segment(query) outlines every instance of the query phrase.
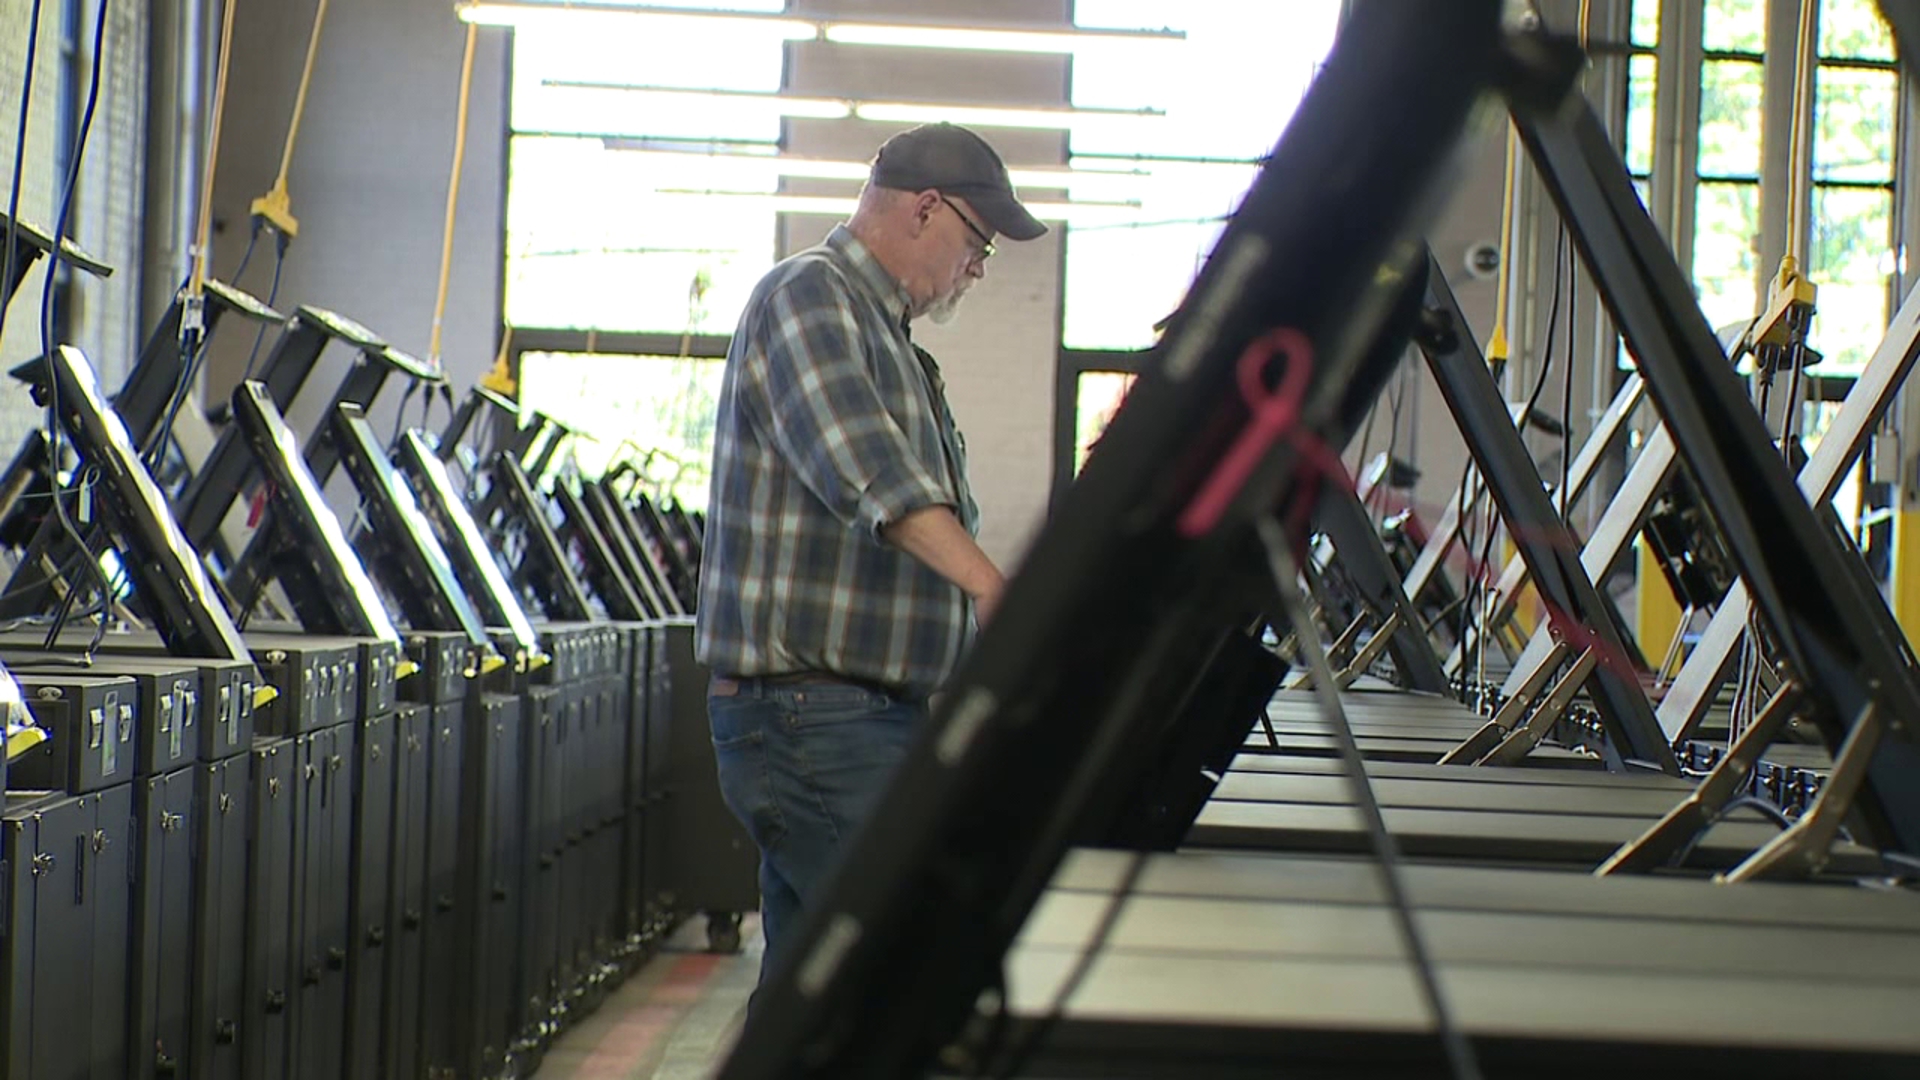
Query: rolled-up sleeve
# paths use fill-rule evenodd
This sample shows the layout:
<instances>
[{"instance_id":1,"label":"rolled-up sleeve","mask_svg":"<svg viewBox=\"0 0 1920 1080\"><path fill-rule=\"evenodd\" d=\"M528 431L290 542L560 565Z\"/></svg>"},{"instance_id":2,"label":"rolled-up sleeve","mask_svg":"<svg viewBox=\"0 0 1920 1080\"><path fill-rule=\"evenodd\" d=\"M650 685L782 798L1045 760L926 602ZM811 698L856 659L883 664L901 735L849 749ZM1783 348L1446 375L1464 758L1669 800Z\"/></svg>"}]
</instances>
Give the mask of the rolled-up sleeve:
<instances>
[{"instance_id":1,"label":"rolled-up sleeve","mask_svg":"<svg viewBox=\"0 0 1920 1080\"><path fill-rule=\"evenodd\" d=\"M957 497L938 481L882 400L862 338L847 304L832 294L845 288L831 269L821 265L796 275L769 296L762 323L756 329L763 339L743 373L749 397L764 407L767 432L804 483L837 518L879 539L881 529L913 511L931 505L954 505Z\"/></svg>"}]
</instances>

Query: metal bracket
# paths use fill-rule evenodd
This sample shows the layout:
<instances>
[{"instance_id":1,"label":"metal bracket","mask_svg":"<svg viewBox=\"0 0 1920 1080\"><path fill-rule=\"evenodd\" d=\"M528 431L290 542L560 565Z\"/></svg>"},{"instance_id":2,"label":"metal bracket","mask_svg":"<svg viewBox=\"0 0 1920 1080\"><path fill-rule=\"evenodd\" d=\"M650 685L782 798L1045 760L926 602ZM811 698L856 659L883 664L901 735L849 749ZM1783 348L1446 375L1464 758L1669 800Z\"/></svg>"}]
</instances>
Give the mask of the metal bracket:
<instances>
[{"instance_id":1,"label":"metal bracket","mask_svg":"<svg viewBox=\"0 0 1920 1080\"><path fill-rule=\"evenodd\" d=\"M1877 704L1870 700L1857 716L1820 793L1796 823L1729 872L1714 877L1717 884L1739 883L1764 877L1807 877L1823 869L1830 857L1830 849L1865 780L1874 752L1887 728ZM1764 725L1757 721L1754 729Z\"/></svg>"},{"instance_id":2,"label":"metal bracket","mask_svg":"<svg viewBox=\"0 0 1920 1080\"><path fill-rule=\"evenodd\" d=\"M1343 656L1352 649L1359 635L1370 620L1372 614L1363 610L1348 625L1341 634L1326 650L1326 654L1330 661ZM1312 687L1312 672L1310 668L1302 671L1301 675L1287 688L1291 689L1306 689ZM1296 635L1294 639L1296 650L1300 644Z\"/></svg>"},{"instance_id":3,"label":"metal bracket","mask_svg":"<svg viewBox=\"0 0 1920 1080\"><path fill-rule=\"evenodd\" d=\"M1481 765L1516 765L1541 742L1552 728L1564 715L1575 695L1595 671L1599 657L1598 647L1588 647L1556 684L1544 703L1537 707L1524 723L1477 763Z\"/></svg>"},{"instance_id":4,"label":"metal bracket","mask_svg":"<svg viewBox=\"0 0 1920 1080\"><path fill-rule=\"evenodd\" d=\"M1478 763L1498 746L1521 722L1527 710L1546 687L1553 672L1571 656L1571 646L1564 642L1555 642L1545 662L1537 665L1522 684L1516 688L1496 714L1478 730L1441 758L1438 763L1444 765L1470 765Z\"/></svg>"},{"instance_id":5,"label":"metal bracket","mask_svg":"<svg viewBox=\"0 0 1920 1080\"><path fill-rule=\"evenodd\" d=\"M1684 800L1638 838L1622 846L1593 872L1598 877L1623 872L1645 872L1666 864L1693 837L1712 823L1715 815L1744 788L1759 757L1791 719L1801 700L1796 688L1787 683L1770 698L1757 717L1725 755Z\"/></svg>"},{"instance_id":6,"label":"metal bracket","mask_svg":"<svg viewBox=\"0 0 1920 1080\"><path fill-rule=\"evenodd\" d=\"M1396 611L1379 627L1365 645L1359 649L1349 664L1335 675L1335 688L1341 690L1347 689L1379 659L1394 635L1402 630L1404 625L1402 615Z\"/></svg>"}]
</instances>

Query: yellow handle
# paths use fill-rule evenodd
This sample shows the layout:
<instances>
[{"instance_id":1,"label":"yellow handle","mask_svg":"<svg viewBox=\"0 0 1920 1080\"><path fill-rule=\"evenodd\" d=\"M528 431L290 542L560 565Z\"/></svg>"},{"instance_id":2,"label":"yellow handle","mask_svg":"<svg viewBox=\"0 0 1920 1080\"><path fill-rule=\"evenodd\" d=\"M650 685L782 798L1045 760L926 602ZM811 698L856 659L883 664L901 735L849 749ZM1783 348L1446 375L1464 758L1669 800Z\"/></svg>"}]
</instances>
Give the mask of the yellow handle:
<instances>
[{"instance_id":1,"label":"yellow handle","mask_svg":"<svg viewBox=\"0 0 1920 1080\"><path fill-rule=\"evenodd\" d=\"M5 745L6 760L12 761L47 740L47 733L40 728L29 726L7 734Z\"/></svg>"},{"instance_id":2,"label":"yellow handle","mask_svg":"<svg viewBox=\"0 0 1920 1080\"><path fill-rule=\"evenodd\" d=\"M257 710L274 701L280 696L280 691L274 686L262 684L253 691L253 707Z\"/></svg>"}]
</instances>

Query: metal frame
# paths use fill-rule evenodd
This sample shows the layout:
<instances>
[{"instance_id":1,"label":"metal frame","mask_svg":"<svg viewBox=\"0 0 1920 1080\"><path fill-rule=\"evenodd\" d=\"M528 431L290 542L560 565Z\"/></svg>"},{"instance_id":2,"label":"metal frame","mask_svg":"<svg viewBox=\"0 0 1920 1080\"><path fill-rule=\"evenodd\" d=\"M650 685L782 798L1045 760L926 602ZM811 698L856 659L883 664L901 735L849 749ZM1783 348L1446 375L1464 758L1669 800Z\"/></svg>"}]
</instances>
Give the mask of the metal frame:
<instances>
[{"instance_id":1,"label":"metal frame","mask_svg":"<svg viewBox=\"0 0 1920 1080\"><path fill-rule=\"evenodd\" d=\"M1630 374L1615 395L1568 470L1568 493L1554 492L1553 507L1562 514L1580 501L1608 458L1612 445L1626 433L1630 419L1645 399L1644 383L1637 374ZM1502 632L1509 626L1518 606L1520 594L1530 580L1531 570L1526 560L1516 553L1507 562L1493 587L1494 601L1486 617L1487 627L1470 627L1466 640L1456 645L1445 661L1447 671L1458 672L1473 638L1483 633ZM1597 582L1605 579L1603 572L1592 579Z\"/></svg>"},{"instance_id":2,"label":"metal frame","mask_svg":"<svg viewBox=\"0 0 1920 1080\"><path fill-rule=\"evenodd\" d=\"M413 630L461 631L475 649L491 650L485 624L455 577L451 561L416 502L411 488L392 462L360 406L342 402L333 415L334 436L342 449L342 461L361 496L369 526L358 535L356 542L372 546L374 570L385 580L390 594Z\"/></svg>"},{"instance_id":3,"label":"metal frame","mask_svg":"<svg viewBox=\"0 0 1920 1080\"><path fill-rule=\"evenodd\" d=\"M184 295L181 289L144 346L135 366L111 401L136 448L145 448L166 416L175 395L183 391L184 362L179 331ZM54 601L49 594L54 578L65 576L47 569L72 565L74 547L55 518L44 519L26 548L1 595L0 611L23 615L43 610ZM284 323L286 318L247 293L210 279L205 290L203 350L228 310L259 322ZM36 360L15 369L13 375L34 388L44 384L45 366ZM83 535L90 550L99 540L91 529ZM4 520L12 508L0 508L0 520Z\"/></svg>"},{"instance_id":4,"label":"metal frame","mask_svg":"<svg viewBox=\"0 0 1920 1080\"><path fill-rule=\"evenodd\" d=\"M1886 334L1800 473L1797 483L1810 505L1825 506L1837 493L1851 467L1885 414L1892 408L1920 353L1920 287L1915 287L1901 305ZM1712 618L1657 709L1661 727L1674 742L1692 737L1728 674L1729 667L1752 610L1752 601L1744 583L1737 580L1713 613Z\"/></svg>"},{"instance_id":5,"label":"metal frame","mask_svg":"<svg viewBox=\"0 0 1920 1080\"><path fill-rule=\"evenodd\" d=\"M1425 319L1417 341L1446 403L1459 423L1468 448L1508 526L1509 534L1549 608L1548 631L1562 643L1584 637L1583 648L1600 653L1588 685L1607 733L1615 769L1632 760L1677 776L1679 765L1655 720L1653 710L1631 671L1619 670L1627 655L1620 626L1580 561L1576 539L1553 505L1442 270L1429 251Z\"/></svg>"},{"instance_id":6,"label":"metal frame","mask_svg":"<svg viewBox=\"0 0 1920 1080\"><path fill-rule=\"evenodd\" d=\"M1377 622L1374 628L1375 637L1381 639L1408 688L1431 693L1445 693L1450 685L1435 650L1370 517L1352 488L1334 484L1325 490L1314 511L1315 527L1327 535L1339 567Z\"/></svg>"},{"instance_id":7,"label":"metal frame","mask_svg":"<svg viewBox=\"0 0 1920 1080\"><path fill-rule=\"evenodd\" d=\"M334 336L354 343L360 350L325 408L320 423L308 441L304 453L305 466L319 486L325 487L339 463L341 452L331 436L330 426L325 419L342 404L350 403L368 408L395 372L431 387L445 381L441 375L415 358L375 338L348 336L366 333L363 328L327 313L334 326ZM230 593L251 599L260 589L264 563L272 546L273 521L270 512L260 523L229 572L227 580ZM269 403L291 399L269 396Z\"/></svg>"},{"instance_id":8,"label":"metal frame","mask_svg":"<svg viewBox=\"0 0 1920 1080\"><path fill-rule=\"evenodd\" d=\"M161 493L141 461L123 425L99 392L92 367L77 349L62 344L48 359L60 417L84 460L102 474L97 488L124 557L154 616L158 631L172 654L252 662L251 655L195 553L168 509Z\"/></svg>"},{"instance_id":9,"label":"metal frame","mask_svg":"<svg viewBox=\"0 0 1920 1080\"><path fill-rule=\"evenodd\" d=\"M545 512L543 505L517 460L504 452L496 455L491 470L495 490L503 493L503 511L509 522L516 523L523 535L529 560L523 568L529 584L550 619L584 621L594 617L592 604Z\"/></svg>"},{"instance_id":10,"label":"metal frame","mask_svg":"<svg viewBox=\"0 0 1920 1080\"><path fill-rule=\"evenodd\" d=\"M582 548L589 580L611 615L617 619L642 621L665 617L665 608L644 580L637 581L631 578L623 561L580 496L563 482L555 485L554 495L564 516L562 531L573 538Z\"/></svg>"},{"instance_id":11,"label":"metal frame","mask_svg":"<svg viewBox=\"0 0 1920 1080\"><path fill-rule=\"evenodd\" d=\"M237 385L232 396L234 420L268 481L275 512L270 533L248 549L261 551L260 563L272 562L304 628L313 633L367 637L396 642L400 639L383 601L321 492L320 483L308 468L293 433L261 384L250 380ZM247 612L269 580L265 564L246 579L249 591L232 593L238 610Z\"/></svg>"},{"instance_id":12,"label":"metal frame","mask_svg":"<svg viewBox=\"0 0 1920 1080\"><path fill-rule=\"evenodd\" d=\"M184 534L197 550L207 551L218 538L221 523L234 501L252 482L254 463L232 428L222 432L211 454L200 466L175 503ZM323 351L334 336L332 320L316 309L301 306L287 322L258 374L273 401L291 403L312 373Z\"/></svg>"},{"instance_id":13,"label":"metal frame","mask_svg":"<svg viewBox=\"0 0 1920 1080\"><path fill-rule=\"evenodd\" d=\"M583 484L582 501L597 520L603 534L611 541L615 554L622 560L629 579L640 585L658 606L663 617L678 617L689 613L670 584L664 570L655 559L631 511L615 492L603 482Z\"/></svg>"},{"instance_id":14,"label":"metal frame","mask_svg":"<svg viewBox=\"0 0 1920 1080\"><path fill-rule=\"evenodd\" d=\"M404 433L399 453L401 468L417 488L421 508L441 536L461 582L491 626L504 626L526 658L539 654L539 640L512 587L505 580L467 506L447 474L444 465L416 430Z\"/></svg>"},{"instance_id":15,"label":"metal frame","mask_svg":"<svg viewBox=\"0 0 1920 1080\"><path fill-rule=\"evenodd\" d=\"M1802 685L1812 716L1831 750L1838 754L1864 716L1880 716L1893 737L1879 740L1856 799L1866 842L1907 852L1920 851L1920 757L1911 726L1920 715L1920 693L1910 652L1887 607L1844 562L1853 557L1807 506L1707 322L1694 303L1687 278L1641 205L1616 151L1591 110L1573 88L1584 57L1568 43L1527 36L1516 40L1514 53L1520 81L1509 98L1517 130L1633 354L1657 406L1794 678Z\"/></svg>"},{"instance_id":16,"label":"metal frame","mask_svg":"<svg viewBox=\"0 0 1920 1080\"><path fill-rule=\"evenodd\" d=\"M1581 563L1589 578L1596 581L1603 580L1626 554L1653 507L1677 462L1677 449L1665 425L1656 425L1581 550ZM1514 663L1501 693L1512 694L1530 678L1539 665L1546 663L1553 643L1547 626L1538 627Z\"/></svg>"}]
</instances>

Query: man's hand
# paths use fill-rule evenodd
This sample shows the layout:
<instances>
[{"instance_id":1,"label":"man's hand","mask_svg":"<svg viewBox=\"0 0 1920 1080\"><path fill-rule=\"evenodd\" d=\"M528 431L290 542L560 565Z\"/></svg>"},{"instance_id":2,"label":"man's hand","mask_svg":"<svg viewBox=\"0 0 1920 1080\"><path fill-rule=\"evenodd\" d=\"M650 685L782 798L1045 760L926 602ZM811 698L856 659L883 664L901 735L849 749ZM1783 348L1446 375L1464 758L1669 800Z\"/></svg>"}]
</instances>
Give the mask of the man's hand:
<instances>
[{"instance_id":1,"label":"man's hand","mask_svg":"<svg viewBox=\"0 0 1920 1080\"><path fill-rule=\"evenodd\" d=\"M997 606L1004 584L1003 576L964 528L949 507L937 505L914 510L884 528L881 533L888 542L906 551L967 594L974 601L976 622L983 627Z\"/></svg>"},{"instance_id":2,"label":"man's hand","mask_svg":"<svg viewBox=\"0 0 1920 1080\"><path fill-rule=\"evenodd\" d=\"M1004 592L1004 580L994 582L990 588L972 595L975 623L978 628L983 629L995 613Z\"/></svg>"}]
</instances>

